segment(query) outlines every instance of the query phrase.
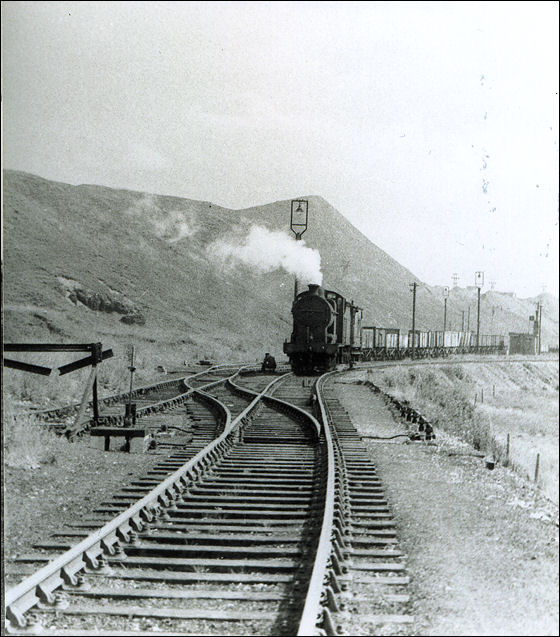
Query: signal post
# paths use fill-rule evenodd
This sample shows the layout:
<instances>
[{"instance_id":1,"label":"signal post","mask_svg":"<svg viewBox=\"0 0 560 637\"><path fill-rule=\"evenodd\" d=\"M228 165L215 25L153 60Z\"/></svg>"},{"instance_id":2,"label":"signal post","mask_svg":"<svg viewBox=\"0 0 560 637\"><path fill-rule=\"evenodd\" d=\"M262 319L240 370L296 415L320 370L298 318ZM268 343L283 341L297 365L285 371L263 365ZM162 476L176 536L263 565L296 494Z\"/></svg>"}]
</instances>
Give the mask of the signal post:
<instances>
[{"instance_id":1,"label":"signal post","mask_svg":"<svg viewBox=\"0 0 560 637\"><path fill-rule=\"evenodd\" d=\"M484 272L478 270L475 274L475 285L477 288L477 294L478 298L477 303L477 332L476 341L477 353L479 349L480 327L480 301L481 289L484 284Z\"/></svg>"},{"instance_id":2,"label":"signal post","mask_svg":"<svg viewBox=\"0 0 560 637\"><path fill-rule=\"evenodd\" d=\"M291 213L290 226L292 231L294 232L296 241L302 240L301 239L302 234L306 231L308 223L308 200L291 200ZM297 276L296 274L294 285L294 301L297 297L298 291L298 283Z\"/></svg>"}]
</instances>

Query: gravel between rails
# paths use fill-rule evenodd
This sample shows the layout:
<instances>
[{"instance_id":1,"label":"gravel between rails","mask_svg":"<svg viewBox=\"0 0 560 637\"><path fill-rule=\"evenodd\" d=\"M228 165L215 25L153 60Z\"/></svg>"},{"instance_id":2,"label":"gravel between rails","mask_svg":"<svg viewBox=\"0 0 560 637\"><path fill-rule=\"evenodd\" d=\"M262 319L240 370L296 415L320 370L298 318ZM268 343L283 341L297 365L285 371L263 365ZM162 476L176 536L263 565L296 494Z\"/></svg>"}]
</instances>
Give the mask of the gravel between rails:
<instances>
[{"instance_id":1,"label":"gravel between rails","mask_svg":"<svg viewBox=\"0 0 560 637\"><path fill-rule=\"evenodd\" d=\"M449 450L465 449L463 444L437 431L437 446L366 441L383 483L397 523L401 548L407 553L407 569L411 579L410 590L415 618L415 635L558 635L558 509L528 483L500 465L493 472L486 469L482 460L471 456L448 456ZM401 433L404 427L393 419L380 398L366 386L336 382L336 393L362 435Z\"/></svg>"}]
</instances>

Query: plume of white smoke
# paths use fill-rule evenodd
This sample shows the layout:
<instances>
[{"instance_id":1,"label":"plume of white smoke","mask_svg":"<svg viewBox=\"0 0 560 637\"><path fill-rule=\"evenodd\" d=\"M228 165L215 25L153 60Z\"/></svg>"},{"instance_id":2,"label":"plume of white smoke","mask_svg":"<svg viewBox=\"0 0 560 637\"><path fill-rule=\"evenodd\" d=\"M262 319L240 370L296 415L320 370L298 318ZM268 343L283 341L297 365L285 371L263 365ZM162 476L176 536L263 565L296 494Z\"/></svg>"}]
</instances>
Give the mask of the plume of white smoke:
<instances>
[{"instance_id":1,"label":"plume of white smoke","mask_svg":"<svg viewBox=\"0 0 560 637\"><path fill-rule=\"evenodd\" d=\"M178 210L166 211L160 208L156 203L153 196L146 194L134 204L125 210L125 214L138 217L152 225L155 235L171 244L184 238L192 236L196 231L193 221L190 217L187 212Z\"/></svg>"},{"instance_id":2,"label":"plume of white smoke","mask_svg":"<svg viewBox=\"0 0 560 637\"><path fill-rule=\"evenodd\" d=\"M302 283L322 284L321 259L320 254L317 250L307 247L304 240L297 241L289 235L281 231L272 231L262 226L252 226L244 239L233 241L218 240L207 246L207 251L210 257L219 260L223 263L234 266L241 263L254 267L263 272L268 272L281 268L291 274L296 275Z\"/></svg>"}]
</instances>

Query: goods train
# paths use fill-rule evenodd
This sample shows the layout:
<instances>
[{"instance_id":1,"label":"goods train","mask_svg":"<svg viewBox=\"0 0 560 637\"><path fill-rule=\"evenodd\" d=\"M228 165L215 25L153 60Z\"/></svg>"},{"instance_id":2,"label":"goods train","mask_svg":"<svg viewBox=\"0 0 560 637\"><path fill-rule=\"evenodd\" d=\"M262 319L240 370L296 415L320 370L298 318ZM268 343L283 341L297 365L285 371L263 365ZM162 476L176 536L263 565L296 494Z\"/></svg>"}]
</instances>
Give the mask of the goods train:
<instances>
[{"instance_id":1,"label":"goods train","mask_svg":"<svg viewBox=\"0 0 560 637\"><path fill-rule=\"evenodd\" d=\"M309 289L298 294L292 306L293 328L290 341L284 343L283 352L288 355L293 371L297 374L306 374L331 370L339 363L406 358L412 356L413 349L417 358L447 356L452 353L505 353L505 337L497 335L480 335L477 348L476 335L470 332L436 331L419 330L404 332L397 328L385 328L362 325L362 310L337 292L326 290L317 285L309 285Z\"/></svg>"}]
</instances>

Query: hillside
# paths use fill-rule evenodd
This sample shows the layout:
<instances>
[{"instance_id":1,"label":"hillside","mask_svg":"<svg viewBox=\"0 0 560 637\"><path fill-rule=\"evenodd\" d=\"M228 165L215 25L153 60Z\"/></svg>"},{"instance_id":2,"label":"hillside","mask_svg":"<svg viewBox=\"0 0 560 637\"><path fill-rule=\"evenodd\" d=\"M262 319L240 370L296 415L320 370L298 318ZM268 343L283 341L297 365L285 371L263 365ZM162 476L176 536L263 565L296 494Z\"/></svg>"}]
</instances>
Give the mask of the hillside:
<instances>
[{"instance_id":1,"label":"hillside","mask_svg":"<svg viewBox=\"0 0 560 637\"><path fill-rule=\"evenodd\" d=\"M4 256L3 273L4 333L5 341L100 341L117 349L129 342L166 352L178 360L205 358L253 360L267 350L281 356L282 342L289 336L294 275L273 266L276 257L289 269L293 264L290 252L274 255L285 240L276 231L289 232L290 201L282 201L244 210L229 210L211 203L89 185L74 186L46 180L26 173L6 170L4 174ZM325 287L338 289L365 309L365 323L409 328L412 297L408 286L416 277L362 235L342 215L320 197L309 197L309 228L297 250L306 246L319 250ZM491 305L502 309L494 311L493 332L527 331L535 303L489 292L484 295L481 332L490 333ZM443 307L440 290L422 285L417 294L417 327L442 329ZM469 291L454 292L448 306L448 326L459 329L462 311L473 297ZM545 301L544 342L558 343L558 311ZM247 237L256 235L256 245L247 246ZM471 328L475 323L475 314L471 314ZM255 235L256 226L264 228Z\"/></svg>"}]
</instances>

